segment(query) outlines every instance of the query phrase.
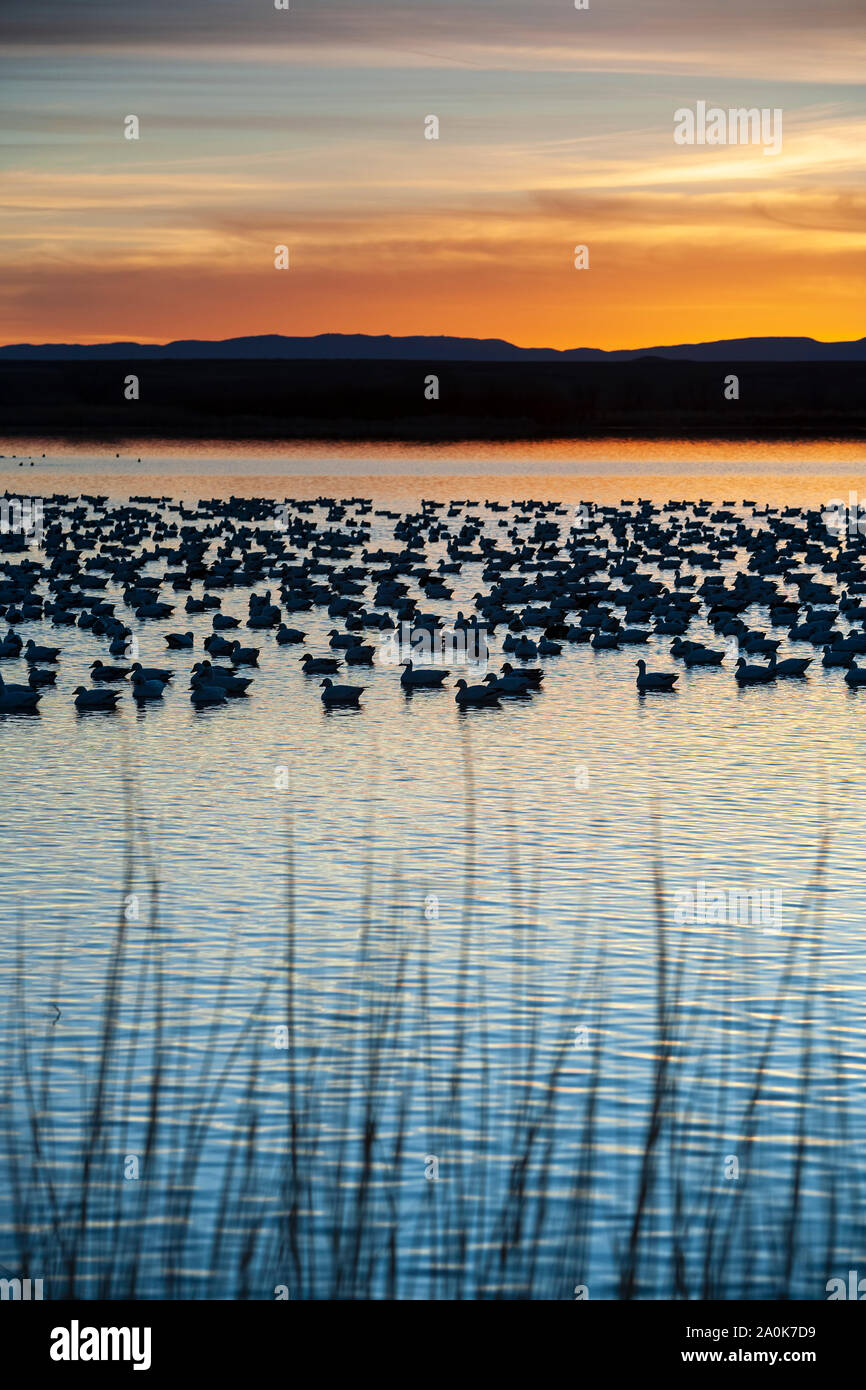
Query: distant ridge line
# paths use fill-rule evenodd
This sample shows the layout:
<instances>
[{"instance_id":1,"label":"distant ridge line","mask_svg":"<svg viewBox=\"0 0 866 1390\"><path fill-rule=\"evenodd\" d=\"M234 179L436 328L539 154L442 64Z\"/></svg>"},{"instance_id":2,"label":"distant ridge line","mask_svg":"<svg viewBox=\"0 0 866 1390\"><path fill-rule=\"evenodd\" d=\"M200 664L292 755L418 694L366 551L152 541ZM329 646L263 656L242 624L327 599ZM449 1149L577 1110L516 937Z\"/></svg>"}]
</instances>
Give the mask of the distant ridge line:
<instances>
[{"instance_id":1,"label":"distant ridge line","mask_svg":"<svg viewBox=\"0 0 866 1390\"><path fill-rule=\"evenodd\" d=\"M844 342L823 342L807 337L751 337L620 350L523 348L502 339L481 339L446 336L413 336L326 334L298 338L274 334L236 337L220 340L181 339L164 344L141 344L133 341L96 344L22 343L0 346L0 360L107 360L236 359L349 361L353 360L515 362L617 362L649 357L697 361L832 362L866 361L866 338Z\"/></svg>"}]
</instances>

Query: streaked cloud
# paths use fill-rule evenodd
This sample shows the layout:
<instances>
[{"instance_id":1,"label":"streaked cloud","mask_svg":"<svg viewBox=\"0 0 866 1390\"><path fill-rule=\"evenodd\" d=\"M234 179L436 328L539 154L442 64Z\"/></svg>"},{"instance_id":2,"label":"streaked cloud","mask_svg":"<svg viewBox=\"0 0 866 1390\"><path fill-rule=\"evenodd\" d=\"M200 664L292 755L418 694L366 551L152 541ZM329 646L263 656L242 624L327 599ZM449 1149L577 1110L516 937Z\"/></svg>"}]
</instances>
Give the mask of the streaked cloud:
<instances>
[{"instance_id":1,"label":"streaked cloud","mask_svg":"<svg viewBox=\"0 0 866 1390\"><path fill-rule=\"evenodd\" d=\"M96 0L80 5L5 0L0 16L0 163L4 167L0 292L5 340L129 337L148 339L258 332L468 333L552 345L634 346L643 342L789 332L850 339L863 333L866 107L862 86L864 44L861 3L715 4L671 0L595 0L581 13L562 0L377 1L295 0L287 13L254 0L151 0L139 6ZM699 99L724 106L782 107L784 149L771 159L757 147L675 147L672 112ZM293 268L282 280L272 268L273 246L289 243ZM591 271L574 272L570 250L579 241L591 245ZM124 141L121 121L131 111L142 119L141 141ZM441 116L440 141L422 139L426 113Z\"/></svg>"}]
</instances>

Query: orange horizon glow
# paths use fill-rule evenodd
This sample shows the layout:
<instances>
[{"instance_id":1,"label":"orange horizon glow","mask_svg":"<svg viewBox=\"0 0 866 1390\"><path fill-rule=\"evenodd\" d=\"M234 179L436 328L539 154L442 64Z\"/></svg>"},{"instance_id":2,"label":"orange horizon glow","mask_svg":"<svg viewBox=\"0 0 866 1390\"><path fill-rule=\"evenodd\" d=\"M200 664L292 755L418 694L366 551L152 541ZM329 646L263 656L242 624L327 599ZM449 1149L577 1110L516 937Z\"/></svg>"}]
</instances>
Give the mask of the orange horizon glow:
<instances>
[{"instance_id":1,"label":"orange horizon glow","mask_svg":"<svg viewBox=\"0 0 866 1390\"><path fill-rule=\"evenodd\" d=\"M747 0L738 0L741 31L692 13L677 0L661 0L653 19L621 0L632 21L627 45L612 15L587 11L579 44L560 5L541 0L532 24L518 0L501 0L492 29L479 10L445 0L432 17L395 0L386 13L365 14L334 1L343 26L333 36L320 15L294 15L296 49L269 42L271 19L245 0L222 21L249 25L246 43L233 52L219 31L194 41L195 16L178 0L174 31L150 35L145 18L104 5L104 28L52 50L49 86L22 18L21 45L11 56L22 76L3 103L4 210L0 224L0 338L4 343L168 341L273 334L312 336L325 333L500 338L523 347L626 349L744 337L801 336L828 342L863 338L866 295L866 113L853 73L863 44L844 0L828 26L804 2L793 0L784 35L753 19ZM679 147L672 139L673 111L696 100L784 109L782 153L767 157L759 147ZM140 140L123 139L123 116L139 110ZM427 113L440 113L440 139L423 138ZM274 247L289 246L291 269L274 270ZM589 270L574 269L575 246L589 247Z\"/></svg>"}]
</instances>

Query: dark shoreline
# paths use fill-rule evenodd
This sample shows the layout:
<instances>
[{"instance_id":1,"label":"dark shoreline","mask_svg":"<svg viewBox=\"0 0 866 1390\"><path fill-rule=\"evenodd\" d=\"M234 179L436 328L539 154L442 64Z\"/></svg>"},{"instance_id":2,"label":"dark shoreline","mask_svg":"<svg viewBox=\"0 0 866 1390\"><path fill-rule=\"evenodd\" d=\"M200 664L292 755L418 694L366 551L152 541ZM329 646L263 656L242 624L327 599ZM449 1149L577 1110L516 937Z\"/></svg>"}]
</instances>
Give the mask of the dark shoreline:
<instances>
[{"instance_id":1,"label":"dark shoreline","mask_svg":"<svg viewBox=\"0 0 866 1390\"><path fill-rule=\"evenodd\" d=\"M647 358L623 363L505 363L392 361L228 360L0 362L0 432L10 436L64 435L71 438L105 440L134 436L430 442L526 440L615 436L743 439L866 438L866 363L684 362ZM725 400L725 379L733 374L739 379L740 400ZM139 400L126 400L123 390L128 376L139 379ZM439 400L425 400L425 386L430 376L438 377Z\"/></svg>"}]
</instances>

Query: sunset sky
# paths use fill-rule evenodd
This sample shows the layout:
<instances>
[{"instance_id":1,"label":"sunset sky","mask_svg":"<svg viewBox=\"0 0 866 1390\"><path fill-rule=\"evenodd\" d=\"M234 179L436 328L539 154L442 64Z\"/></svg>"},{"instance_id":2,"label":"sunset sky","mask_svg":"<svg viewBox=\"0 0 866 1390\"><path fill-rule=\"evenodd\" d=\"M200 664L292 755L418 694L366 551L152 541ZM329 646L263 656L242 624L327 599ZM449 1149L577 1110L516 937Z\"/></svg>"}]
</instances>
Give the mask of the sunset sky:
<instances>
[{"instance_id":1,"label":"sunset sky","mask_svg":"<svg viewBox=\"0 0 866 1390\"><path fill-rule=\"evenodd\" d=\"M618 348L769 333L852 340L866 334L866 29L862 0L731 0L592 0L586 12L563 0L298 0L281 12L268 0L3 0L0 12L0 342L107 341L329 332L495 336L527 346ZM673 142L674 110L697 103L783 109L784 148L679 146ZM125 140L122 122L129 113L140 118L141 140ZM272 267L277 243L290 246L291 270ZM576 243L589 246L590 270L572 267ZM425 116L440 120L440 140L424 139Z\"/></svg>"}]
</instances>

